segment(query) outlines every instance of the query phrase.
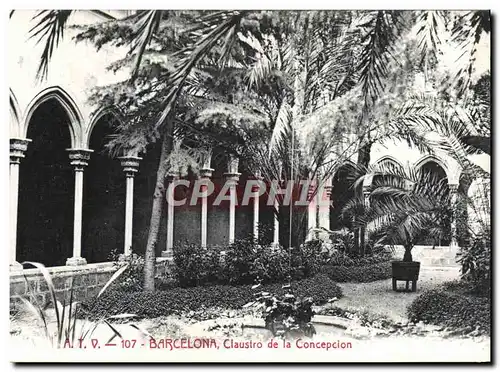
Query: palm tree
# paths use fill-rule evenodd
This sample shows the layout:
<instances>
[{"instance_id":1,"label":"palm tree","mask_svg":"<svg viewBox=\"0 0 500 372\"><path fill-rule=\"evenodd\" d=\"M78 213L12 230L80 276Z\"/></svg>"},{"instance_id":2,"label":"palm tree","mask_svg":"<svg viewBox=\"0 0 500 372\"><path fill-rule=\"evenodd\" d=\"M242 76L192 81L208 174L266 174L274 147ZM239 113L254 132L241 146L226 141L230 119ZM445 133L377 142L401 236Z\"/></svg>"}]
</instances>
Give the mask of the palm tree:
<instances>
[{"instance_id":1,"label":"palm tree","mask_svg":"<svg viewBox=\"0 0 500 372\"><path fill-rule=\"evenodd\" d=\"M365 178L371 177L373 181L369 201L359 198L355 198L347 203L342 212L347 216L356 216L356 223L366 229L367 233L381 244L394 245L403 244L405 250L403 261L412 262L411 250L418 240L424 234L438 238L448 234L447 225L453 208L447 183L445 179L440 179L431 173L410 168L399 168L384 164L380 164L369 169L367 174L359 178L356 182L361 184Z\"/></svg>"}]
</instances>

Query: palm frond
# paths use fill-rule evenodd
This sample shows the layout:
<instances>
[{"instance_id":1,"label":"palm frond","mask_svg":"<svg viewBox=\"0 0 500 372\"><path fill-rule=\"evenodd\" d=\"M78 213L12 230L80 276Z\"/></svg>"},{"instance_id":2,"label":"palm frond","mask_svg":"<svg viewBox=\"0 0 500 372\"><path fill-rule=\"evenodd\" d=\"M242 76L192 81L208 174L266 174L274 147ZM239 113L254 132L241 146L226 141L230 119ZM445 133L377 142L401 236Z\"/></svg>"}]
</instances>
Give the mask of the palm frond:
<instances>
[{"instance_id":1,"label":"palm frond","mask_svg":"<svg viewBox=\"0 0 500 372\"><path fill-rule=\"evenodd\" d=\"M385 86L385 79L388 73L388 65L391 60L396 59L392 49L402 26L400 13L396 11L377 11L371 13L368 20L360 26L367 31L361 41L362 45L361 57L358 66L360 73L360 81L365 102L365 106L374 103Z\"/></svg>"},{"instance_id":2,"label":"palm frond","mask_svg":"<svg viewBox=\"0 0 500 372\"><path fill-rule=\"evenodd\" d=\"M452 31L452 37L455 42L459 43L461 49L461 53L459 60L460 67L457 72L454 78L455 84L458 89L459 95L463 95L470 87L472 83L472 76L474 68L474 64L476 59L477 46L481 39L482 33L489 34L491 30L491 18L490 11L486 10L469 11L457 19Z\"/></svg>"},{"instance_id":3,"label":"palm frond","mask_svg":"<svg viewBox=\"0 0 500 372\"><path fill-rule=\"evenodd\" d=\"M31 38L38 37L37 44L45 40L45 45L41 57L39 66L37 72L37 79L43 79L47 77L49 63L55 49L64 36L64 30L69 18L73 11L71 10L44 10L37 13L33 18L33 20L38 19L38 23L29 30L29 37Z\"/></svg>"},{"instance_id":4,"label":"palm frond","mask_svg":"<svg viewBox=\"0 0 500 372\"><path fill-rule=\"evenodd\" d=\"M425 11L417 18L418 32L417 30L418 44L422 58L422 61L428 61L431 56L435 58L440 42L441 44L440 35L443 30L444 24L441 13L440 11Z\"/></svg>"},{"instance_id":5,"label":"palm frond","mask_svg":"<svg viewBox=\"0 0 500 372\"><path fill-rule=\"evenodd\" d=\"M148 46L155 32L157 32L162 18L163 11L159 10L142 11L138 18L138 29L134 36L135 40L130 52L135 52L135 60L132 71L131 76L132 81L136 79L138 74L143 56L147 46Z\"/></svg>"}]
</instances>

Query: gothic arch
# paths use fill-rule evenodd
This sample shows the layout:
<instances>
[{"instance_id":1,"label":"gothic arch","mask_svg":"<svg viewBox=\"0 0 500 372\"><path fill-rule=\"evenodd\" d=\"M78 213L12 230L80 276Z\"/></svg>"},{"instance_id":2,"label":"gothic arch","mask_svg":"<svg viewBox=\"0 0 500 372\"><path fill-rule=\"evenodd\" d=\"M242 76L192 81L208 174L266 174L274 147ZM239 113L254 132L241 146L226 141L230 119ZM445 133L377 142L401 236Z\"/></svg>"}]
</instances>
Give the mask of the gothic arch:
<instances>
[{"instance_id":1,"label":"gothic arch","mask_svg":"<svg viewBox=\"0 0 500 372\"><path fill-rule=\"evenodd\" d=\"M449 183L450 179L452 179L448 165L442 159L430 154L426 155L420 159L414 164L414 169L418 170L423 166L429 162L434 162L440 166L445 172Z\"/></svg>"},{"instance_id":2,"label":"gothic arch","mask_svg":"<svg viewBox=\"0 0 500 372\"><path fill-rule=\"evenodd\" d=\"M403 166L401 162L392 156L388 155L385 155L383 156L374 162L374 165L376 165L380 164L384 162L390 162L398 166L399 167L403 168Z\"/></svg>"},{"instance_id":3,"label":"gothic arch","mask_svg":"<svg viewBox=\"0 0 500 372\"><path fill-rule=\"evenodd\" d=\"M9 100L10 122L10 137L17 138L20 134L20 124L22 115L19 104L15 95L11 88L9 91Z\"/></svg>"},{"instance_id":4,"label":"gothic arch","mask_svg":"<svg viewBox=\"0 0 500 372\"><path fill-rule=\"evenodd\" d=\"M97 110L91 115L89 124L84 134L84 138L83 142L88 148L90 144L90 139L93 131L98 122L105 116L111 116L121 124L122 124L124 120L124 116L121 110L115 106L106 106Z\"/></svg>"},{"instance_id":5,"label":"gothic arch","mask_svg":"<svg viewBox=\"0 0 500 372\"><path fill-rule=\"evenodd\" d=\"M56 100L65 110L70 120L68 124L71 140L72 148L79 148L81 143L82 135L83 116L76 103L65 90L58 86L54 86L45 89L36 95L27 106L26 113L23 120L22 135L26 137L31 118L36 109L42 104L52 99Z\"/></svg>"}]
</instances>

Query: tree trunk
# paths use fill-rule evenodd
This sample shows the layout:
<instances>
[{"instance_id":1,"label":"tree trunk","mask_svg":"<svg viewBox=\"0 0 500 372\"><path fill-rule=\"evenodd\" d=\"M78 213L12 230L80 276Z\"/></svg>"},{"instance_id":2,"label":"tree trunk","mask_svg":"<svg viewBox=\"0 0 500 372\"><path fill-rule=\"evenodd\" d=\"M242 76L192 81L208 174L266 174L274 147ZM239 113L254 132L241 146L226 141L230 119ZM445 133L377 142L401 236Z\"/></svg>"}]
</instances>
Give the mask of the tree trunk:
<instances>
[{"instance_id":1,"label":"tree trunk","mask_svg":"<svg viewBox=\"0 0 500 372\"><path fill-rule=\"evenodd\" d=\"M405 246L405 251L403 259L404 262L411 262L413 261L411 251L412 247L410 246Z\"/></svg>"},{"instance_id":2,"label":"tree trunk","mask_svg":"<svg viewBox=\"0 0 500 372\"><path fill-rule=\"evenodd\" d=\"M156 249L165 199L165 179L168 169L167 158L171 152L173 147L173 127L174 129L173 119L169 118L165 130L162 140L162 145L160 159L158 167L156 184L154 192L150 223L147 243L145 255L144 278L144 291L154 291L155 287L155 277Z\"/></svg>"},{"instance_id":3,"label":"tree trunk","mask_svg":"<svg viewBox=\"0 0 500 372\"><path fill-rule=\"evenodd\" d=\"M370 154L372 145L369 141L365 146L361 147L358 152L358 165L367 168L370 162ZM361 227L358 231L358 239L356 239L356 245L357 243L356 250L360 256L365 256L365 227ZM359 197L364 198L363 191L363 185L360 185L357 191Z\"/></svg>"}]
</instances>

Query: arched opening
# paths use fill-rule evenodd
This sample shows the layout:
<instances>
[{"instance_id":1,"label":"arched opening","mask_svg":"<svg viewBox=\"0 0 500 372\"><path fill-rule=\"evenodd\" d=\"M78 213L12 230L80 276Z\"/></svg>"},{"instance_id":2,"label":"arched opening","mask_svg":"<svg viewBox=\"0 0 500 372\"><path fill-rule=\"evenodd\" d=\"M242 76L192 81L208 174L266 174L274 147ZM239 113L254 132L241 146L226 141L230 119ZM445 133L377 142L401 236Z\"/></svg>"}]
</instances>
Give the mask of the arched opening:
<instances>
[{"instance_id":1,"label":"arched opening","mask_svg":"<svg viewBox=\"0 0 500 372\"><path fill-rule=\"evenodd\" d=\"M27 137L32 140L22 161L19 174L19 195L17 239L17 256L19 261L29 260L42 263L47 266L53 266L64 265L67 258L72 257L74 208L74 175L66 149L71 148L71 138L69 128L70 119L66 111L57 99L52 98L45 101L35 108L28 123Z\"/></svg>"},{"instance_id":2,"label":"arched opening","mask_svg":"<svg viewBox=\"0 0 500 372\"><path fill-rule=\"evenodd\" d=\"M346 163L339 168L335 174L332 181L331 203L330 216L330 230L334 231L344 228L351 228L352 223L350 219L342 216L342 211L348 201L355 197L355 191L353 184L356 179L356 172L354 166L348 163Z\"/></svg>"},{"instance_id":3,"label":"arched opening","mask_svg":"<svg viewBox=\"0 0 500 372\"><path fill-rule=\"evenodd\" d=\"M446 246L450 245L451 237L451 216L446 216L441 222L443 227L443 231L441 236L434 236L430 234L425 234L417 241L417 245ZM429 175L438 182L443 182L445 189L445 193L449 193L448 180L446 172L440 164L433 160L429 160L420 166L420 170L423 177L427 177L428 180Z\"/></svg>"},{"instance_id":4,"label":"arched opening","mask_svg":"<svg viewBox=\"0 0 500 372\"><path fill-rule=\"evenodd\" d=\"M157 142L148 146L142 157L139 170L134 179L134 199L133 222L132 252L143 255L145 253L148 237L151 218L153 199L156 183L161 151L161 142ZM166 250L166 230L165 223L161 223L156 248L156 256L160 256L162 251ZM162 216L162 221L165 221L167 210L166 203Z\"/></svg>"},{"instance_id":5,"label":"arched opening","mask_svg":"<svg viewBox=\"0 0 500 372\"><path fill-rule=\"evenodd\" d=\"M226 179L225 173L228 172L228 167L229 157L227 154L227 149L216 147L212 151L211 166L214 170L211 179L214 185L215 190L207 199L207 245L227 245L229 241L229 212L230 204L228 200L222 200L219 205L215 205L215 201L225 183ZM229 191L225 194L229 196Z\"/></svg>"},{"instance_id":6,"label":"arched opening","mask_svg":"<svg viewBox=\"0 0 500 372\"><path fill-rule=\"evenodd\" d=\"M93 152L84 173L84 179L82 229L82 254L86 259L88 263L104 262L110 260L112 252L123 253L124 245L124 226L125 194L126 188L125 177L118 159L112 158L105 146L109 141L109 137L118 123L113 115L104 115L97 122L90 136L89 147Z\"/></svg>"}]
</instances>

